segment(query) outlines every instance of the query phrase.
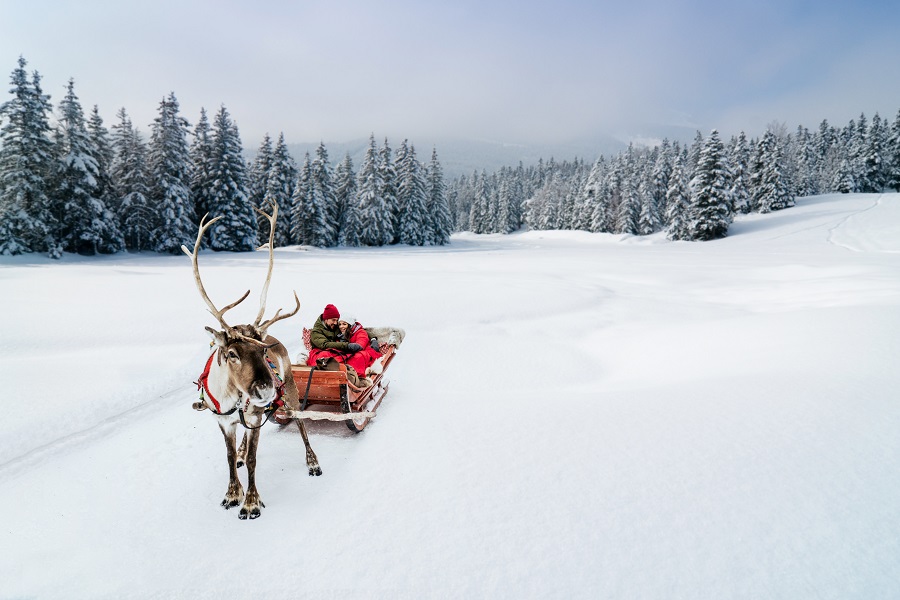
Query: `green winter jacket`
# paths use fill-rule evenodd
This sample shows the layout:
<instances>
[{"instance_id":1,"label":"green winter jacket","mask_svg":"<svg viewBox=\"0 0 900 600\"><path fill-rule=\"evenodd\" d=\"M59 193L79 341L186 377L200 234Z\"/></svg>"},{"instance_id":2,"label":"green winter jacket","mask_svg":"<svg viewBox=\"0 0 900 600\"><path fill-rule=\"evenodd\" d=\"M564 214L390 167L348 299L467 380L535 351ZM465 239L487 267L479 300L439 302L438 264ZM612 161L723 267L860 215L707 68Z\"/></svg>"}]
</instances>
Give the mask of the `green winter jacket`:
<instances>
[{"instance_id":1,"label":"green winter jacket","mask_svg":"<svg viewBox=\"0 0 900 600\"><path fill-rule=\"evenodd\" d=\"M320 315L317 320L310 333L310 343L313 348L322 350L327 349L332 349L344 352L349 351L347 341L340 340L340 329L336 328L333 330L327 327Z\"/></svg>"}]
</instances>

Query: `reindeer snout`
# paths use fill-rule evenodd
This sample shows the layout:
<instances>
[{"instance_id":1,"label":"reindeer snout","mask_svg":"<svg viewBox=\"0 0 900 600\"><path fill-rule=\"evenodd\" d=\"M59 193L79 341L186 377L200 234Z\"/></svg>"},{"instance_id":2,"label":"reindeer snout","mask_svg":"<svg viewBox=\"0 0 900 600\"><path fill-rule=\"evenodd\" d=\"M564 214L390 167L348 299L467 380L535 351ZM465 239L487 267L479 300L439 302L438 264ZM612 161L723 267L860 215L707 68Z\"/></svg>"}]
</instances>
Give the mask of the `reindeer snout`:
<instances>
[{"instance_id":1,"label":"reindeer snout","mask_svg":"<svg viewBox=\"0 0 900 600\"><path fill-rule=\"evenodd\" d=\"M256 382L248 388L248 401L255 406L262 408L268 406L271 402L275 400L276 394L276 390L271 382Z\"/></svg>"},{"instance_id":2,"label":"reindeer snout","mask_svg":"<svg viewBox=\"0 0 900 600\"><path fill-rule=\"evenodd\" d=\"M274 395L275 391L273 383L270 378L268 381L260 381L254 382L253 386L251 386L250 393L252 397L262 400L270 400Z\"/></svg>"}]
</instances>

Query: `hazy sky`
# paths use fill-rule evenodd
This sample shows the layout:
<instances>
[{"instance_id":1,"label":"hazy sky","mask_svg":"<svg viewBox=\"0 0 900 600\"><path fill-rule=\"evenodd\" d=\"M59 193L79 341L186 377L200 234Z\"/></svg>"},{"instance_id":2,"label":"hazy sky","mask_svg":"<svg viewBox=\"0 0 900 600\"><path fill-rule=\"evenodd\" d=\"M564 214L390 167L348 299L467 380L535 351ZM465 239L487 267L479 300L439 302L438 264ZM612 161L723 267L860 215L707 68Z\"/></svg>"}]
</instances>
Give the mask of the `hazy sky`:
<instances>
[{"instance_id":1,"label":"hazy sky","mask_svg":"<svg viewBox=\"0 0 900 600\"><path fill-rule=\"evenodd\" d=\"M750 0L738 3L726 0L508 1L242 0L27 0L0 0L0 77L12 72L21 54L40 75L55 107L70 77L86 111L96 103L108 127L123 106L139 127L150 125L163 96L174 90L185 117L194 124L203 106L213 115L223 103L239 126L246 147L256 148L263 134L283 132L288 142L341 142L369 135L416 139L449 136L512 142L560 142L602 133L654 136L660 125L688 125L706 132L715 127L727 135L742 129L755 136L774 120L814 127L823 117L839 126L863 112L893 119L900 108L900 3L895 0Z\"/></svg>"}]
</instances>

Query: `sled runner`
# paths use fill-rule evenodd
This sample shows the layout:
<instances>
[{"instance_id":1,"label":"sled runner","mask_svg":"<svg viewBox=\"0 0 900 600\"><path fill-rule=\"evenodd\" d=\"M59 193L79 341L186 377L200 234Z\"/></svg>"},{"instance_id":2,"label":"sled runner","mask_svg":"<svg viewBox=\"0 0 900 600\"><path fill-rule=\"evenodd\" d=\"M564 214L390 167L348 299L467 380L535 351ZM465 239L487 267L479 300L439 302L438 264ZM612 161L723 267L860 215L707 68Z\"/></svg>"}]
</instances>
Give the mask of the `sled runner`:
<instances>
[{"instance_id":1,"label":"sled runner","mask_svg":"<svg viewBox=\"0 0 900 600\"><path fill-rule=\"evenodd\" d=\"M396 347L392 345L381 345L383 356L380 360L384 366L382 372L369 378L374 382L369 388L359 388L348 380L347 369L344 364L338 363L339 371L328 371L297 364L292 365L292 375L300 393L300 411L279 410L273 418L280 424L287 424L293 416L301 416L304 411L321 411L349 415L361 413L359 417L352 417L344 420L351 431L360 432L366 427L388 391L389 382L383 378L396 353Z\"/></svg>"}]
</instances>

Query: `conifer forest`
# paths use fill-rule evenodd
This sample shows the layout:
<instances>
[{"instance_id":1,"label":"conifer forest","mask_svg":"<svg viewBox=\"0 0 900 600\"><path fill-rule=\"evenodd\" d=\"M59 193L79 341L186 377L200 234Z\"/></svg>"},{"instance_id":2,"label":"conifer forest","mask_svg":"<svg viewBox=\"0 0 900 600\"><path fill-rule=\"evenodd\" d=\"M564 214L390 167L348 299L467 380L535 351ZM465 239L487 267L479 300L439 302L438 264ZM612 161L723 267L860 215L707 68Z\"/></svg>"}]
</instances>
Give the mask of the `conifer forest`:
<instances>
[{"instance_id":1,"label":"conifer forest","mask_svg":"<svg viewBox=\"0 0 900 600\"><path fill-rule=\"evenodd\" d=\"M37 71L29 73L22 57L10 77L9 98L0 105L0 254L45 253L57 259L65 252L84 254L149 251L178 254L182 244L192 244L203 215L224 217L213 226L205 244L214 251L251 251L268 238L268 222L254 211L276 203L281 209L274 244L320 246L445 245L453 232L510 233L525 227L535 230L560 229L643 235L664 231L671 240L702 241L724 237L736 213L775 211L792 206L796 197L833 192L875 192L900 188L900 111L892 124L876 113L870 120L863 114L839 128L823 120L816 131L773 123L759 138L748 138L743 132L724 141L715 129L705 136L698 132L691 145L667 140L652 148L630 146L617 156L558 162L553 158L535 165L506 167L495 173L477 172L446 182L436 149L421 160L414 145L405 139L395 148L371 135L362 163L354 166L349 154L333 162L324 143L298 161L289 152L283 135L263 138L252 160L246 161L238 127L223 105L213 116L202 110L194 126L182 115L174 92L162 99L146 140L122 107L112 125L106 128L96 105L86 115L70 79L64 97L53 108Z\"/></svg>"}]
</instances>

